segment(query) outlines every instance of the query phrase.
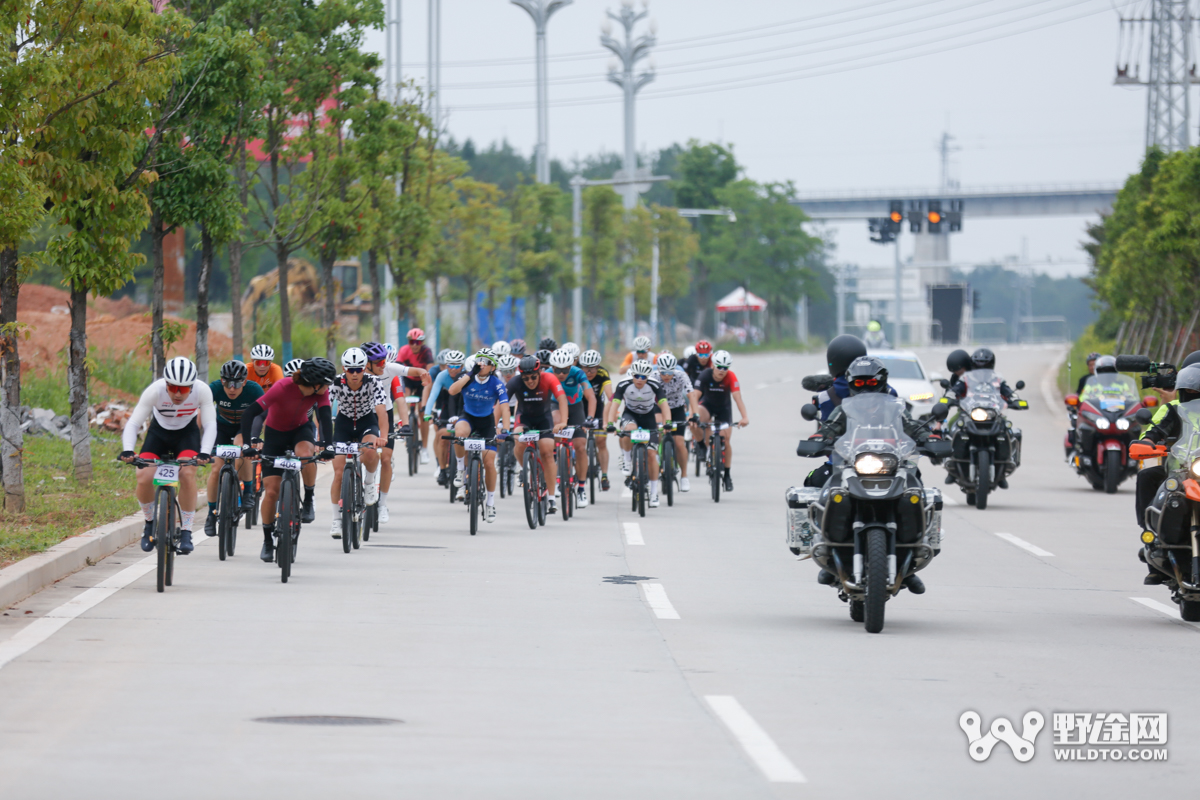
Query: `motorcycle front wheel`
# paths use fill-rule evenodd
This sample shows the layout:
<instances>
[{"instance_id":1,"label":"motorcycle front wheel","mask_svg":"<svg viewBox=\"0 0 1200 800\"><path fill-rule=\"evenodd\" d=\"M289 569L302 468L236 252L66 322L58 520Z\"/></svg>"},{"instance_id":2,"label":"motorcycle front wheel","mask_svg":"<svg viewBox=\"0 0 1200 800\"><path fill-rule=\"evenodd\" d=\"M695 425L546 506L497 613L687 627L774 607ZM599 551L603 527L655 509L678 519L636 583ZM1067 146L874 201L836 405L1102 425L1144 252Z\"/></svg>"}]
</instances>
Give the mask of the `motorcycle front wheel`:
<instances>
[{"instance_id":1,"label":"motorcycle front wheel","mask_svg":"<svg viewBox=\"0 0 1200 800\"><path fill-rule=\"evenodd\" d=\"M990 453L986 450L979 450L976 455L976 480L975 507L980 510L986 509L991 480Z\"/></svg>"},{"instance_id":2,"label":"motorcycle front wheel","mask_svg":"<svg viewBox=\"0 0 1200 800\"><path fill-rule=\"evenodd\" d=\"M1116 494L1121 478L1122 467L1120 451L1110 450L1105 452L1104 473L1104 491L1108 494Z\"/></svg>"},{"instance_id":3,"label":"motorcycle front wheel","mask_svg":"<svg viewBox=\"0 0 1200 800\"><path fill-rule=\"evenodd\" d=\"M880 633L884 626L884 615L887 596L887 534L883 528L870 528L866 535L866 559L867 563L866 586L866 597L864 603L864 618L865 628L868 633Z\"/></svg>"}]
</instances>

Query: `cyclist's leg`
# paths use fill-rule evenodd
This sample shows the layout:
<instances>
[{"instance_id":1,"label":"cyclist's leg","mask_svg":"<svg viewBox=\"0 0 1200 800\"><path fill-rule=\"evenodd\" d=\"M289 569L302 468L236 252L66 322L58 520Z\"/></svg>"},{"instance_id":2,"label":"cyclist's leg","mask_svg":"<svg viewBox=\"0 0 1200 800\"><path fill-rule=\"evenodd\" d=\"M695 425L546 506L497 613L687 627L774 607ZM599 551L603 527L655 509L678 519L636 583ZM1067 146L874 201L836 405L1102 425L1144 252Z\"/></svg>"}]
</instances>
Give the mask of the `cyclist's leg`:
<instances>
[{"instance_id":1,"label":"cyclist's leg","mask_svg":"<svg viewBox=\"0 0 1200 800\"><path fill-rule=\"evenodd\" d=\"M147 520L154 520L154 503L155 487L152 481L156 468L152 466L137 468L135 496L145 511L149 507L146 517Z\"/></svg>"},{"instance_id":2,"label":"cyclist's leg","mask_svg":"<svg viewBox=\"0 0 1200 800\"><path fill-rule=\"evenodd\" d=\"M379 440L377 444L381 446L379 453L381 464L379 475L379 485L380 493L386 504L386 496L390 488L392 476L392 457L395 440L391 434L394 430L394 411L388 408L388 432L380 432Z\"/></svg>"},{"instance_id":3,"label":"cyclist's leg","mask_svg":"<svg viewBox=\"0 0 1200 800\"><path fill-rule=\"evenodd\" d=\"M491 501L496 488L496 459L497 451L490 446L484 453L485 483L489 501ZM494 502L488 502L489 506Z\"/></svg>"},{"instance_id":4,"label":"cyclist's leg","mask_svg":"<svg viewBox=\"0 0 1200 800\"><path fill-rule=\"evenodd\" d=\"M336 508L340 508L339 504L341 488L341 483L346 460L346 456L340 455L334 458L332 462L333 466L333 479L330 486L330 492L332 505Z\"/></svg>"},{"instance_id":5,"label":"cyclist's leg","mask_svg":"<svg viewBox=\"0 0 1200 800\"><path fill-rule=\"evenodd\" d=\"M545 476L552 476L556 475L555 458L555 441L552 435L540 439L538 443L538 450L541 457L543 472ZM549 477L545 480L550 481Z\"/></svg>"},{"instance_id":6,"label":"cyclist's leg","mask_svg":"<svg viewBox=\"0 0 1200 800\"><path fill-rule=\"evenodd\" d=\"M583 401L568 407L568 424L575 428L572 443L574 454L575 476L578 484L582 486L587 476L587 463L586 430L583 426L585 421L585 407Z\"/></svg>"},{"instance_id":7,"label":"cyclist's leg","mask_svg":"<svg viewBox=\"0 0 1200 800\"><path fill-rule=\"evenodd\" d=\"M733 425L720 432L724 440L723 445L724 464L727 469L731 466L732 458L732 453L731 440L733 429Z\"/></svg>"},{"instance_id":8,"label":"cyclist's leg","mask_svg":"<svg viewBox=\"0 0 1200 800\"><path fill-rule=\"evenodd\" d=\"M210 509L215 509L218 487L218 480L220 473L223 468L225 460L215 456L206 482L206 493Z\"/></svg>"},{"instance_id":9,"label":"cyclist's leg","mask_svg":"<svg viewBox=\"0 0 1200 800\"><path fill-rule=\"evenodd\" d=\"M275 510L279 495L281 480L280 475L264 475L261 510L261 517L264 529L273 528L275 516Z\"/></svg>"},{"instance_id":10,"label":"cyclist's leg","mask_svg":"<svg viewBox=\"0 0 1200 800\"><path fill-rule=\"evenodd\" d=\"M609 462L609 455L607 445L607 438L605 434L598 430L594 436L596 448L597 458L601 474L606 476Z\"/></svg>"},{"instance_id":11,"label":"cyclist's leg","mask_svg":"<svg viewBox=\"0 0 1200 800\"><path fill-rule=\"evenodd\" d=\"M686 406L681 406L672 409L672 420L675 424L674 434L669 438L675 448L675 463L681 470L681 477L687 478L688 461L683 426L686 421Z\"/></svg>"},{"instance_id":12,"label":"cyclist's leg","mask_svg":"<svg viewBox=\"0 0 1200 800\"><path fill-rule=\"evenodd\" d=\"M334 417L333 438L333 443L351 443L356 442L357 438L354 421L340 413ZM346 461L346 456L337 456L332 460L334 474L330 486L331 501L336 513L339 508L342 478Z\"/></svg>"},{"instance_id":13,"label":"cyclist's leg","mask_svg":"<svg viewBox=\"0 0 1200 800\"><path fill-rule=\"evenodd\" d=\"M702 404L698 404L699 409L698 413L702 424L706 425L712 421L712 416L708 409ZM706 427L702 429L702 436L703 444L707 447L709 437L711 432L709 428Z\"/></svg>"}]
</instances>

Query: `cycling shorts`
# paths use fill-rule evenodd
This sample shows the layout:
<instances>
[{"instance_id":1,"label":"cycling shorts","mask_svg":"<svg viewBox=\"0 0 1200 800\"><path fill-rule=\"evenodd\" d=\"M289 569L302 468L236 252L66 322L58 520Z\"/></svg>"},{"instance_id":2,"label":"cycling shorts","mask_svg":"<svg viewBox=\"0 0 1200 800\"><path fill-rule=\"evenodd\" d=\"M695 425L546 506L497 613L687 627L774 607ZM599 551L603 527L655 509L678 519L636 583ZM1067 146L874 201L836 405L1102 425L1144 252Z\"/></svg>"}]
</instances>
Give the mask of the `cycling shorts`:
<instances>
[{"instance_id":1,"label":"cycling shorts","mask_svg":"<svg viewBox=\"0 0 1200 800\"><path fill-rule=\"evenodd\" d=\"M230 446L235 444L234 439L241 435L241 428L237 425L226 425L218 421L217 428L217 434L215 442L215 446L221 446L225 445Z\"/></svg>"},{"instance_id":2,"label":"cycling shorts","mask_svg":"<svg viewBox=\"0 0 1200 800\"><path fill-rule=\"evenodd\" d=\"M361 442L362 438L369 434L378 437L379 433L377 416L372 413L355 420L340 414L334 418L334 441L338 443L352 443Z\"/></svg>"},{"instance_id":3,"label":"cycling shorts","mask_svg":"<svg viewBox=\"0 0 1200 800\"><path fill-rule=\"evenodd\" d=\"M263 446L261 451L263 455L276 456L282 456L289 450L294 452L299 443L306 442L315 443L316 439L314 425L310 421L294 429L287 431L277 431L270 427L264 425L262 432ZM262 466L263 477L280 476L283 472L270 463L263 461Z\"/></svg>"},{"instance_id":4,"label":"cycling shorts","mask_svg":"<svg viewBox=\"0 0 1200 800\"><path fill-rule=\"evenodd\" d=\"M464 413L459 420L460 422L465 421L470 425L470 436L474 436L487 439L494 439L496 432L496 426L495 417L491 414L483 416L475 416ZM486 449L495 452L497 449L495 443L493 442L486 445Z\"/></svg>"},{"instance_id":5,"label":"cycling shorts","mask_svg":"<svg viewBox=\"0 0 1200 800\"><path fill-rule=\"evenodd\" d=\"M677 407L671 408L671 421L678 423L686 422L688 415L688 408L685 404Z\"/></svg>"},{"instance_id":6,"label":"cycling shorts","mask_svg":"<svg viewBox=\"0 0 1200 800\"><path fill-rule=\"evenodd\" d=\"M528 417L521 420L520 426L528 430L537 430L541 432L540 439L553 439L553 421L550 414L546 413L540 417Z\"/></svg>"},{"instance_id":7,"label":"cycling shorts","mask_svg":"<svg viewBox=\"0 0 1200 800\"><path fill-rule=\"evenodd\" d=\"M585 400L578 403L568 406L568 411L567 426L574 426L574 432L573 439L586 439L586 429L583 427L586 420L586 415Z\"/></svg>"},{"instance_id":8,"label":"cycling shorts","mask_svg":"<svg viewBox=\"0 0 1200 800\"><path fill-rule=\"evenodd\" d=\"M709 412L711 418L711 422L715 423L732 425L732 409L724 409L716 411L704 403L700 405Z\"/></svg>"},{"instance_id":9,"label":"cycling shorts","mask_svg":"<svg viewBox=\"0 0 1200 800\"><path fill-rule=\"evenodd\" d=\"M197 420L193 419L181 429L171 430L163 428L152 418L139 454L142 459L175 460L188 460L198 455L202 440L201 433Z\"/></svg>"},{"instance_id":10,"label":"cycling shorts","mask_svg":"<svg viewBox=\"0 0 1200 800\"><path fill-rule=\"evenodd\" d=\"M642 415L625 408L622 415L619 427L632 422L639 428L646 429L652 431L650 443L656 446L658 439L656 415L654 411Z\"/></svg>"}]
</instances>

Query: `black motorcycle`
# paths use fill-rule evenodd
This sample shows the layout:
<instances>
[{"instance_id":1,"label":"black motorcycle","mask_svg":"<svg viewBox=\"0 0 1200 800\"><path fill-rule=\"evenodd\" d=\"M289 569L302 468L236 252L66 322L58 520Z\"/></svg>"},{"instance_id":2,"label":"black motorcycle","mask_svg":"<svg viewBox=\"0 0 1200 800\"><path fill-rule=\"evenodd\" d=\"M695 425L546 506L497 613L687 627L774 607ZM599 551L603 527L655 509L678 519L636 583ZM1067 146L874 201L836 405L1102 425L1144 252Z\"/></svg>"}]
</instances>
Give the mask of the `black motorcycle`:
<instances>
[{"instance_id":1,"label":"black motorcycle","mask_svg":"<svg viewBox=\"0 0 1200 800\"><path fill-rule=\"evenodd\" d=\"M953 443L953 455L944 462L948 473L966 494L966 503L982 510L986 508L989 493L997 488L1007 488L1007 479L1020 465L1021 433L1002 413L1003 409L1028 409L1028 402L1015 398L1006 402L1000 391L1002 380L994 370L978 369L964 373L961 379L967 387L965 396L939 405L955 405L961 410L947 428L947 434ZM1014 385L1018 391L1024 388L1024 381L1019 381Z\"/></svg>"},{"instance_id":2,"label":"black motorcycle","mask_svg":"<svg viewBox=\"0 0 1200 800\"><path fill-rule=\"evenodd\" d=\"M808 555L835 578L840 598L850 606L850 617L874 634L884 627L884 603L899 592L905 579L927 566L940 549L942 500L939 489L924 489L916 471L919 451L934 458L950 455L950 443L936 439L921 447L904 432L904 403L886 394L861 394L844 399L840 406L846 416L846 433L832 443L823 438L800 441L796 454L805 457L831 456L833 471L823 488L789 488L789 545L796 554ZM816 420L817 408L808 404L801 410L805 419ZM946 417L946 406L935 406L932 422Z\"/></svg>"}]
</instances>

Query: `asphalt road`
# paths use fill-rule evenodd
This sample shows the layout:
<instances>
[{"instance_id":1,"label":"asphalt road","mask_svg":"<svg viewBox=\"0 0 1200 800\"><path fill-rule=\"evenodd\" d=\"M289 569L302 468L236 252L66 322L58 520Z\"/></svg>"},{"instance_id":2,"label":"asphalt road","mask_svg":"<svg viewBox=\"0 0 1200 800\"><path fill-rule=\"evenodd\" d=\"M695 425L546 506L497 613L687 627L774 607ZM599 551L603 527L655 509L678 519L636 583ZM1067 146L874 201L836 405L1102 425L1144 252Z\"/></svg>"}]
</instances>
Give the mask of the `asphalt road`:
<instances>
[{"instance_id":1,"label":"asphalt road","mask_svg":"<svg viewBox=\"0 0 1200 800\"><path fill-rule=\"evenodd\" d=\"M1025 431L1024 464L985 512L964 506L961 491L948 486L943 554L922 574L929 591L891 600L883 634L867 635L829 588L817 585L815 565L792 557L784 545L784 490L817 464L794 456L795 441L812 429L797 413L807 396L798 383L821 359L801 356L740 357L735 363L753 424L734 435L736 490L714 506L703 485L639 520L615 489L572 520L529 531L517 500L500 501L498 521L469 538L465 511L449 505L429 474L395 480L392 521L361 550L346 556L328 535L329 503L304 533L291 583L256 558L261 536L243 534L237 557L220 563L211 539L177 562L176 585L159 596L150 571L129 582L145 557L135 545L0 615L0 798L606 798L1131 797L1153 790L1193 797L1200 751L1200 697L1191 684L1200 630L1131 597L1171 605L1166 590L1141 585L1131 482L1112 497L1091 490L1062 463L1063 413L1047 408L1041 386L1060 349L999 350L999 371L1013 383L1023 377L1031 410L1012 417ZM1052 744L1052 713L1168 712L1167 762L1056 762ZM983 764L971 760L959 717L968 710L1015 723L1033 709L1045 718L1032 761L1020 764L1003 742ZM370 726L275 724L261 718L316 715L388 718L400 723ZM926 479L942 486L944 471L925 463ZM1016 536L1043 556L997 534ZM930 369L945 356L924 353Z\"/></svg>"}]
</instances>

